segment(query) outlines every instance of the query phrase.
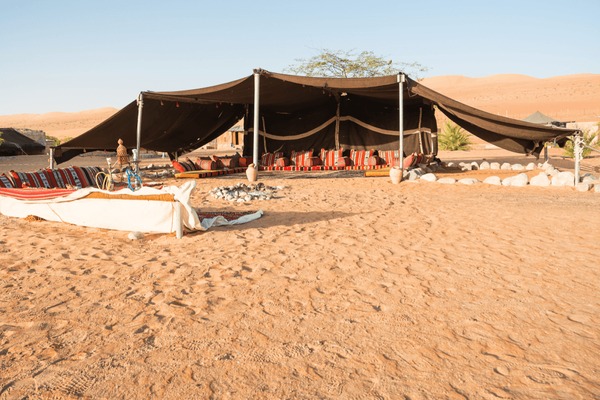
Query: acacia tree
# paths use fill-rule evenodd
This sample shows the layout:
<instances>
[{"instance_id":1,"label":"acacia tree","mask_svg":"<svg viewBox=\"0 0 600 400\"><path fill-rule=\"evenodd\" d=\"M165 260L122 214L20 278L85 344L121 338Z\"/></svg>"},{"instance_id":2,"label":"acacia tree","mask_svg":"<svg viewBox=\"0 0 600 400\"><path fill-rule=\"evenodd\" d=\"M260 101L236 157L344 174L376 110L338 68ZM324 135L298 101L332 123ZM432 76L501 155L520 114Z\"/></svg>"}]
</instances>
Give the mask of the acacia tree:
<instances>
[{"instance_id":1,"label":"acacia tree","mask_svg":"<svg viewBox=\"0 0 600 400\"><path fill-rule=\"evenodd\" d=\"M319 54L307 59L297 59L295 64L289 66L285 70L294 74L315 77L338 77L342 78L361 77L371 77L397 74L400 70L420 80L419 74L429 69L416 62L408 63L403 62L399 63L395 62L376 55L371 51L363 51L357 54L353 51L334 50L322 49Z\"/></svg>"}]
</instances>

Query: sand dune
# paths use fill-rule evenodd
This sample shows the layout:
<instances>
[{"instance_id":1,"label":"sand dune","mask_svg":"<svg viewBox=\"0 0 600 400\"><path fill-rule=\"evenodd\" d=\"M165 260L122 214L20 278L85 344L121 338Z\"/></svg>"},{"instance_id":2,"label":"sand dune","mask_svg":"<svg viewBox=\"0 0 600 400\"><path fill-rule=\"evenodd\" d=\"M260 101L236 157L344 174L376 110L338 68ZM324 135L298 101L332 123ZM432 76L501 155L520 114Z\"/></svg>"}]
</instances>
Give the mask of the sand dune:
<instances>
[{"instance_id":1,"label":"sand dune","mask_svg":"<svg viewBox=\"0 0 600 400\"><path fill-rule=\"evenodd\" d=\"M105 120L115 113L118 109L106 107L108 108L103 108L72 113L58 112L54 112L42 114L19 114L0 116L0 127L25 128L44 131L48 135L63 139L70 137L75 137L81 134Z\"/></svg>"},{"instance_id":2,"label":"sand dune","mask_svg":"<svg viewBox=\"0 0 600 400\"><path fill-rule=\"evenodd\" d=\"M574 121L583 122L600 120L600 74L580 74L542 79L534 78L522 75L497 75L481 78L471 78L460 76L447 76L428 78L422 81L424 85L464 103L489 112L517 119L522 119L535 112L539 111L562 121Z\"/></svg>"}]
</instances>

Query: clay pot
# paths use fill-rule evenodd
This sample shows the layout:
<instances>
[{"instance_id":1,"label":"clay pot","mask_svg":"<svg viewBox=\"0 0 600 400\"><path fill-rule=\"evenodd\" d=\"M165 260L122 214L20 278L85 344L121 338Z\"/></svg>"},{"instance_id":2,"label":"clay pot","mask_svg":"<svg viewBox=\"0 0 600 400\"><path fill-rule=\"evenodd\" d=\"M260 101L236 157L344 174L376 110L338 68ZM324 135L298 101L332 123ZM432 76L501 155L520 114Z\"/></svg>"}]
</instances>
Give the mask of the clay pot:
<instances>
[{"instance_id":1,"label":"clay pot","mask_svg":"<svg viewBox=\"0 0 600 400\"><path fill-rule=\"evenodd\" d=\"M401 182L402 178L402 170L398 167L397 166L395 167L390 168L390 177L391 181L393 184L397 184Z\"/></svg>"},{"instance_id":2,"label":"clay pot","mask_svg":"<svg viewBox=\"0 0 600 400\"><path fill-rule=\"evenodd\" d=\"M249 182L256 182L257 178L258 171L257 170L255 167L255 164L251 163L253 164L248 165L246 172L247 178Z\"/></svg>"}]
</instances>

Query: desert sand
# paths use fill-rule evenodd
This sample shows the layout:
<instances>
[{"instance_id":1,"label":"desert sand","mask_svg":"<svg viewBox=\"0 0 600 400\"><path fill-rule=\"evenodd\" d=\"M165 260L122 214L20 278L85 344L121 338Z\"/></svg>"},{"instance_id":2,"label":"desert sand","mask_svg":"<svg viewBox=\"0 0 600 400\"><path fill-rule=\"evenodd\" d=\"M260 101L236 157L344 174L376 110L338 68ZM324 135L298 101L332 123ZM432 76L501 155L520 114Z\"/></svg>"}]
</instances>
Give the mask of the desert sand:
<instances>
[{"instance_id":1,"label":"desert sand","mask_svg":"<svg viewBox=\"0 0 600 400\"><path fill-rule=\"evenodd\" d=\"M395 186L385 177L370 178L356 171L343 173L260 173L259 182L282 187L273 200L234 205L208 195L212 188L246 181L242 174L199 180L191 202L204 211L265 211L262 218L244 225L220 227L178 239L173 235L146 234L141 240L128 240L128 232L102 230L37 220L0 217L0 399L600 399L600 245L597 232L600 225L600 194L564 188L473 186L408 181ZM514 154L497 150L443 153L442 160L514 160ZM49 134L94 126L66 120ZM25 165L34 168L44 156ZM179 185L183 182L170 179L163 183ZM26 128L37 128L25 119Z\"/></svg>"},{"instance_id":2,"label":"desert sand","mask_svg":"<svg viewBox=\"0 0 600 400\"><path fill-rule=\"evenodd\" d=\"M598 193L581 193L569 188L521 188L405 182L395 186L386 178L368 178L351 175L322 173L317 175L262 173L259 180L268 185L283 186L276 199L235 206L207 195L211 188L245 181L241 175L200 180L193 196L194 205L208 211L264 210L263 218L244 225L216 228L204 233L187 234L179 240L169 235L149 235L131 242L126 233L0 216L0 398L180 399L187 398L242 399L426 398L597 399L600 392L600 278L597 228L600 222Z\"/></svg>"}]
</instances>

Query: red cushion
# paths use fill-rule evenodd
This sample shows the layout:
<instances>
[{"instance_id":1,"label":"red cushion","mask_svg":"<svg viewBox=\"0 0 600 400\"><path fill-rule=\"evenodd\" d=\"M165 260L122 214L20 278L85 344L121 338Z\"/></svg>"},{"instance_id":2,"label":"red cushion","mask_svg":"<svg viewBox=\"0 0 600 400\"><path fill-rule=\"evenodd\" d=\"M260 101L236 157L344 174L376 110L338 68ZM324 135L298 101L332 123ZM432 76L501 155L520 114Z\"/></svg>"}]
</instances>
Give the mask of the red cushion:
<instances>
[{"instance_id":1,"label":"red cushion","mask_svg":"<svg viewBox=\"0 0 600 400\"><path fill-rule=\"evenodd\" d=\"M50 169L46 169L43 171L46 176L47 181L48 180L50 187L54 188L58 188L59 186L54 175L53 171Z\"/></svg>"},{"instance_id":2,"label":"red cushion","mask_svg":"<svg viewBox=\"0 0 600 400\"><path fill-rule=\"evenodd\" d=\"M253 163L253 161L252 157L240 157L238 161L238 166L241 167L246 167L252 163Z\"/></svg>"},{"instance_id":3,"label":"red cushion","mask_svg":"<svg viewBox=\"0 0 600 400\"><path fill-rule=\"evenodd\" d=\"M375 150L356 150L352 149L350 153L350 159L351 159L354 166L363 166L368 165L368 159L373 155L374 151Z\"/></svg>"},{"instance_id":4,"label":"red cushion","mask_svg":"<svg viewBox=\"0 0 600 400\"><path fill-rule=\"evenodd\" d=\"M277 167L286 167L290 165L290 161L289 158L285 157L281 157L277 159L276 164Z\"/></svg>"},{"instance_id":5,"label":"red cushion","mask_svg":"<svg viewBox=\"0 0 600 400\"><path fill-rule=\"evenodd\" d=\"M342 147L341 149L337 150L328 150L322 149L321 152L322 165L327 166L336 166L337 164L338 159L342 157L343 151Z\"/></svg>"},{"instance_id":6,"label":"red cushion","mask_svg":"<svg viewBox=\"0 0 600 400\"><path fill-rule=\"evenodd\" d=\"M216 170L217 168L217 162L209 158L210 159L198 159L197 162L198 166L200 170Z\"/></svg>"},{"instance_id":7,"label":"red cushion","mask_svg":"<svg viewBox=\"0 0 600 400\"><path fill-rule=\"evenodd\" d=\"M186 170L184 166L176 160L172 160L172 164L174 169L179 172L185 172Z\"/></svg>"},{"instance_id":8,"label":"red cushion","mask_svg":"<svg viewBox=\"0 0 600 400\"><path fill-rule=\"evenodd\" d=\"M291 164L296 166L298 167L305 166L305 162L310 158L312 157L313 152L312 148L311 150L305 151L304 150L298 151L292 151L290 158L290 160Z\"/></svg>"},{"instance_id":9,"label":"red cushion","mask_svg":"<svg viewBox=\"0 0 600 400\"><path fill-rule=\"evenodd\" d=\"M10 175L13 179L16 188L22 188L24 183L25 183L28 187L29 183L26 176L21 174L21 173L11 170L9 172ZM26 179L26 182L22 182L24 181L22 179Z\"/></svg>"},{"instance_id":10,"label":"red cushion","mask_svg":"<svg viewBox=\"0 0 600 400\"><path fill-rule=\"evenodd\" d=\"M87 176L80 167L76 166L71 166L73 167L70 167L76 174L81 184L82 189L83 188L95 185L93 183L89 181Z\"/></svg>"},{"instance_id":11,"label":"red cushion","mask_svg":"<svg viewBox=\"0 0 600 400\"><path fill-rule=\"evenodd\" d=\"M304 166L307 167L318 166L322 165L322 161L320 157L318 157L314 156L309 158L304 161Z\"/></svg>"},{"instance_id":12,"label":"red cushion","mask_svg":"<svg viewBox=\"0 0 600 400\"><path fill-rule=\"evenodd\" d=\"M352 160L348 157L340 157L337 162L336 165L338 167L347 167L352 165Z\"/></svg>"}]
</instances>

